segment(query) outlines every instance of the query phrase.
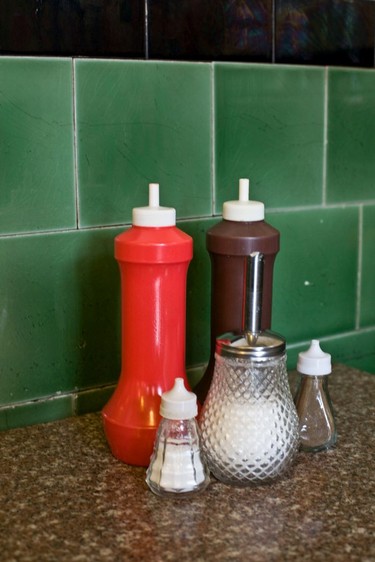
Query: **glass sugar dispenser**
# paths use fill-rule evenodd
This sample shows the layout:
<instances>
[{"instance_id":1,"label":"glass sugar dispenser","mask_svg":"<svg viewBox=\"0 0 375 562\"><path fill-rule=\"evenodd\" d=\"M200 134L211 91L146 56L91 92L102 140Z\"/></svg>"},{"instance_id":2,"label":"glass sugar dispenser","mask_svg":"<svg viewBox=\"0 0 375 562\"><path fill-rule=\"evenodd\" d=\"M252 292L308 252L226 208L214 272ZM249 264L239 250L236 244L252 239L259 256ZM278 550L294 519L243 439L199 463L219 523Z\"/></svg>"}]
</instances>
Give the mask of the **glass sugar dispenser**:
<instances>
[{"instance_id":1,"label":"glass sugar dispenser","mask_svg":"<svg viewBox=\"0 0 375 562\"><path fill-rule=\"evenodd\" d=\"M299 353L297 365L297 370L300 375L299 383L295 397L295 402L299 419L299 424L301 450L307 452L317 452L331 448L336 444L337 436L333 410L328 388L328 376L331 372L331 355L322 351L319 340L312 340L310 347L307 351Z\"/></svg>"},{"instance_id":2,"label":"glass sugar dispenser","mask_svg":"<svg viewBox=\"0 0 375 562\"><path fill-rule=\"evenodd\" d=\"M285 339L269 331L261 331L260 326L262 295L263 255L257 251L246 257L244 283L244 329L242 333L228 333L216 339L215 365L213 379L199 419L202 438L202 448L209 468L216 478L225 483L240 486L263 483L274 480L285 472L291 464L298 450L299 441L297 412L291 395L286 368Z\"/></svg>"},{"instance_id":3,"label":"glass sugar dispenser","mask_svg":"<svg viewBox=\"0 0 375 562\"><path fill-rule=\"evenodd\" d=\"M160 496L173 496L185 497L197 492L204 490L209 483L209 472L201 454L199 427L195 418L198 412L196 395L185 388L183 378L176 378L173 388L169 391L163 393L161 397L160 414L162 418L156 436L153 453L146 474L146 481L151 491Z\"/></svg>"}]
</instances>

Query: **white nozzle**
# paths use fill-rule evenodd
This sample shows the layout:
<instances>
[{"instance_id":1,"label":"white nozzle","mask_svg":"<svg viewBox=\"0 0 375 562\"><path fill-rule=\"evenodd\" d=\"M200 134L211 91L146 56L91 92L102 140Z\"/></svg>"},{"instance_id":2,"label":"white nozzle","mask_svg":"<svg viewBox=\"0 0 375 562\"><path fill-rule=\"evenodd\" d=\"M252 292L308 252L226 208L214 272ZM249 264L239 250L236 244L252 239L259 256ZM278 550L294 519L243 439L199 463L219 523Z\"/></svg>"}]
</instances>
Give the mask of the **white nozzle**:
<instances>
[{"instance_id":1,"label":"white nozzle","mask_svg":"<svg viewBox=\"0 0 375 562\"><path fill-rule=\"evenodd\" d=\"M173 226L176 224L176 212L174 208L163 207L159 206L159 183L149 183L149 206L134 208L132 212L132 224L136 226L154 227Z\"/></svg>"},{"instance_id":2,"label":"white nozzle","mask_svg":"<svg viewBox=\"0 0 375 562\"><path fill-rule=\"evenodd\" d=\"M150 183L149 186L149 206L152 207L159 207L159 184L157 183Z\"/></svg>"},{"instance_id":3,"label":"white nozzle","mask_svg":"<svg viewBox=\"0 0 375 562\"><path fill-rule=\"evenodd\" d=\"M160 409L160 415L165 418L177 420L180 419L190 419L195 417L198 413L197 404L197 396L192 392L188 391L185 387L183 378L176 378L172 389L162 394Z\"/></svg>"},{"instance_id":4,"label":"white nozzle","mask_svg":"<svg viewBox=\"0 0 375 562\"><path fill-rule=\"evenodd\" d=\"M264 220L264 205L262 202L249 200L249 179L243 178L239 180L239 199L237 200L225 202L223 205L223 219L238 222L252 222Z\"/></svg>"},{"instance_id":5,"label":"white nozzle","mask_svg":"<svg viewBox=\"0 0 375 562\"><path fill-rule=\"evenodd\" d=\"M239 182L239 200L242 201L246 201L246 203L249 199L249 179L240 179Z\"/></svg>"},{"instance_id":6,"label":"white nozzle","mask_svg":"<svg viewBox=\"0 0 375 562\"><path fill-rule=\"evenodd\" d=\"M310 347L307 351L299 353L298 357L297 368L298 371L303 374L315 376L323 375L327 375L331 373L331 355L322 351L319 340L312 339Z\"/></svg>"}]
</instances>

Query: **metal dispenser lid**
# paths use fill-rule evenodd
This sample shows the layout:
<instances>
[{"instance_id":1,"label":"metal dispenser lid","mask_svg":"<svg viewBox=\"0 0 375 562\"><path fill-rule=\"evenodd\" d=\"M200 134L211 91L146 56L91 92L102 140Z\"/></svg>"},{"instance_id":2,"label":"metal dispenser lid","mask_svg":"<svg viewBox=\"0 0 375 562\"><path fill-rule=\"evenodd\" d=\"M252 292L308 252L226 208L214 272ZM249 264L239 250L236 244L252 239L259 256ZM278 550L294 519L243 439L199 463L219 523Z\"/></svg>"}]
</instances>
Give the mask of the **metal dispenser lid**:
<instances>
[{"instance_id":1,"label":"metal dispenser lid","mask_svg":"<svg viewBox=\"0 0 375 562\"><path fill-rule=\"evenodd\" d=\"M216 352L222 356L254 358L262 359L276 356L282 354L285 350L286 344L285 340L281 335L268 331L261 331L260 327L261 323L262 299L263 275L264 256L259 252L254 252L245 259L244 292L243 332L239 334L230 332L222 335L216 341Z\"/></svg>"},{"instance_id":2,"label":"metal dispenser lid","mask_svg":"<svg viewBox=\"0 0 375 562\"><path fill-rule=\"evenodd\" d=\"M216 351L220 356L234 357L255 358L260 359L274 357L282 354L285 350L286 344L285 340L282 336L270 331L260 332L251 345L243 334L226 333L216 339Z\"/></svg>"}]
</instances>

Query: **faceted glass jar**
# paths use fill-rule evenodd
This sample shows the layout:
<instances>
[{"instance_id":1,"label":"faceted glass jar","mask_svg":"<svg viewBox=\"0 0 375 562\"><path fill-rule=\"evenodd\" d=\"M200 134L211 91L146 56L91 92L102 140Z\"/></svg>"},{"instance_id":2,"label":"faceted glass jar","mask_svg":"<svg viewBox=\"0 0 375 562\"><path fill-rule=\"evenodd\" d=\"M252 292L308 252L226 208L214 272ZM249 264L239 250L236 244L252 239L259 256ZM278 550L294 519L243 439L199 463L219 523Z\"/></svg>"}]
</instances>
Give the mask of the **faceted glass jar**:
<instances>
[{"instance_id":1,"label":"faceted glass jar","mask_svg":"<svg viewBox=\"0 0 375 562\"><path fill-rule=\"evenodd\" d=\"M287 376L285 352L275 357L261 358L244 357L240 354L229 357L216 353L214 374L212 383L201 413L200 422L203 452L209 468L215 477L225 483L242 486L271 481L283 474L293 461L299 446L298 419Z\"/></svg>"}]
</instances>

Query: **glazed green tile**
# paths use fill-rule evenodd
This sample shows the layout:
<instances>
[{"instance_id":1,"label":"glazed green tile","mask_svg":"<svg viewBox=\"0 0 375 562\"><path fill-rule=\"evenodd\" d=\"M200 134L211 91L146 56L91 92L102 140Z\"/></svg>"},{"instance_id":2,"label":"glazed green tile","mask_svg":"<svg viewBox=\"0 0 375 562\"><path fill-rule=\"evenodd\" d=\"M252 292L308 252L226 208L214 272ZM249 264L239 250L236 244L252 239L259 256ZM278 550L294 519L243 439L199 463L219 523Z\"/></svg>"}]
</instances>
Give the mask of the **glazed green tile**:
<instances>
[{"instance_id":1,"label":"glazed green tile","mask_svg":"<svg viewBox=\"0 0 375 562\"><path fill-rule=\"evenodd\" d=\"M216 212L221 213L223 201L238 198L238 180L242 177L249 177L251 181L251 198L261 200L270 208L314 204L322 202L322 183L324 124L324 70L320 68L252 65L240 64L216 64L214 68L215 84L215 151L216 173Z\"/></svg>"},{"instance_id":2,"label":"glazed green tile","mask_svg":"<svg viewBox=\"0 0 375 562\"><path fill-rule=\"evenodd\" d=\"M118 231L111 229L102 229L97 231L72 232L0 238L0 262L2 266L0 279L1 325L0 399L2 404L30 400L41 397L110 383L117 380L120 368L119 329L120 318L119 301L119 276L116 262L113 257L113 238Z\"/></svg>"},{"instance_id":3,"label":"glazed green tile","mask_svg":"<svg viewBox=\"0 0 375 562\"><path fill-rule=\"evenodd\" d=\"M363 233L362 250L361 305L360 323L361 327L366 326L375 325L375 294L374 290L375 284L375 205L368 207L364 207L363 214Z\"/></svg>"},{"instance_id":4,"label":"glazed green tile","mask_svg":"<svg viewBox=\"0 0 375 562\"><path fill-rule=\"evenodd\" d=\"M0 58L0 125L1 129L0 148L0 233L10 233L75 227L75 213L73 135L72 64L70 60L54 59L11 57Z\"/></svg>"},{"instance_id":5,"label":"glazed green tile","mask_svg":"<svg viewBox=\"0 0 375 562\"><path fill-rule=\"evenodd\" d=\"M0 416L0 430L8 429L35 424L48 422L66 418L73 415L73 403L71 394L66 396L55 397L28 403L22 403L9 407L3 409L4 417Z\"/></svg>"},{"instance_id":6,"label":"glazed green tile","mask_svg":"<svg viewBox=\"0 0 375 562\"><path fill-rule=\"evenodd\" d=\"M109 385L111 386L100 387L78 392L74 400L74 405L75 414L80 415L88 413L100 411L110 399L117 385Z\"/></svg>"},{"instance_id":7,"label":"glazed green tile","mask_svg":"<svg viewBox=\"0 0 375 562\"><path fill-rule=\"evenodd\" d=\"M134 206L148 205L148 182L160 183L160 205L175 207L179 218L204 215L211 212L211 68L209 64L138 61L113 61L79 60L75 62L76 73L77 125L80 222L83 226L120 224L131 221L131 211Z\"/></svg>"},{"instance_id":8,"label":"glazed green tile","mask_svg":"<svg viewBox=\"0 0 375 562\"><path fill-rule=\"evenodd\" d=\"M372 70L344 69L330 69L328 76L328 134L327 169L327 202L343 202L375 199L375 160L374 155L375 133L375 75Z\"/></svg>"},{"instance_id":9,"label":"glazed green tile","mask_svg":"<svg viewBox=\"0 0 375 562\"><path fill-rule=\"evenodd\" d=\"M332 355L332 363L342 363L355 368L375 374L375 329L368 331L362 331L347 334L337 338L327 339L324 343L324 350Z\"/></svg>"},{"instance_id":10,"label":"glazed green tile","mask_svg":"<svg viewBox=\"0 0 375 562\"><path fill-rule=\"evenodd\" d=\"M358 211L354 207L345 209L327 209L279 213L269 213L268 222L280 230L281 238L281 248L275 262L274 276L272 329L284 335L289 343L298 342L355 329L357 282L358 242Z\"/></svg>"},{"instance_id":11,"label":"glazed green tile","mask_svg":"<svg viewBox=\"0 0 375 562\"><path fill-rule=\"evenodd\" d=\"M189 266L187 281L186 350L186 363L188 368L208 361L210 350L210 281L211 277L210 260L209 255L206 249L206 232L217 221L209 220L198 220L179 223L178 227L194 238L194 253L192 261Z\"/></svg>"}]
</instances>

